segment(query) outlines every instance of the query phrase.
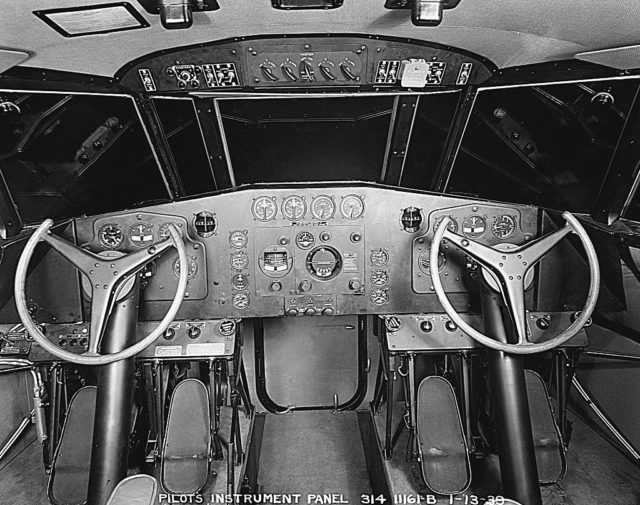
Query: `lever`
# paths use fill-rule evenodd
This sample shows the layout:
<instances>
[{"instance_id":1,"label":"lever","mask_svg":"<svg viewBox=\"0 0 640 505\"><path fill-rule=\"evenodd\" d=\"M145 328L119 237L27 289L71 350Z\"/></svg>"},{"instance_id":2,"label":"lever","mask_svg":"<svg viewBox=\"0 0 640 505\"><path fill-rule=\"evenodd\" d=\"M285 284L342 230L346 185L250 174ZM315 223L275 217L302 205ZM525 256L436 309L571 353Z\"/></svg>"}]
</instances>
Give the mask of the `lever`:
<instances>
[{"instance_id":1,"label":"lever","mask_svg":"<svg viewBox=\"0 0 640 505\"><path fill-rule=\"evenodd\" d=\"M296 82L298 79L293 70L290 66L283 64L281 66L282 73L286 76L285 77L291 81Z\"/></svg>"},{"instance_id":2,"label":"lever","mask_svg":"<svg viewBox=\"0 0 640 505\"><path fill-rule=\"evenodd\" d=\"M320 70L325 79L332 81L336 80L336 76L332 73L330 68L328 65L324 64L320 64L319 67Z\"/></svg>"},{"instance_id":3,"label":"lever","mask_svg":"<svg viewBox=\"0 0 640 505\"><path fill-rule=\"evenodd\" d=\"M278 81L279 79L277 75L273 72L272 68L267 66L261 63L260 68L265 77L269 80L273 82Z\"/></svg>"},{"instance_id":4,"label":"lever","mask_svg":"<svg viewBox=\"0 0 640 505\"><path fill-rule=\"evenodd\" d=\"M358 77L352 72L352 69L348 64L344 63L340 63L340 68L344 75L350 80L357 81Z\"/></svg>"}]
</instances>

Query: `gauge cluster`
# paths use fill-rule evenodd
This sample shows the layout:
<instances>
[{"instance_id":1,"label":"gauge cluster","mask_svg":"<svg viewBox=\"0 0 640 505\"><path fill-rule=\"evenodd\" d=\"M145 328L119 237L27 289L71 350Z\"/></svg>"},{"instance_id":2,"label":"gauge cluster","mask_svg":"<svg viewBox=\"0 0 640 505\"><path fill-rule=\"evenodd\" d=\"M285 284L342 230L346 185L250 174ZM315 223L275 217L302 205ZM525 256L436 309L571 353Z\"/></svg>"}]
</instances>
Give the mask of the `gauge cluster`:
<instances>
[{"instance_id":1,"label":"gauge cluster","mask_svg":"<svg viewBox=\"0 0 640 505\"><path fill-rule=\"evenodd\" d=\"M537 215L535 209L528 207L518 209L512 207L482 204L484 205L466 205L435 211L429 217L429 227L427 231L413 240L412 287L416 293L428 293L433 292L430 267L430 245L434 234L445 216L450 218L448 230L485 245L493 246L503 243L519 246L533 239L537 232ZM450 293L468 292L477 286L479 272L477 263L457 247L446 243L446 238L442 244L438 259L438 268L445 290Z\"/></svg>"},{"instance_id":2,"label":"gauge cluster","mask_svg":"<svg viewBox=\"0 0 640 505\"><path fill-rule=\"evenodd\" d=\"M76 219L78 241L95 252L108 251L130 252L148 247L168 237L168 223L177 225L186 241L188 254L188 295L180 308L179 319L204 319L294 316L326 316L346 314L374 314L436 312L441 310L430 281L430 246L434 231L446 215L451 218L450 230L489 245L504 243L520 244L537 237L537 208L474 202L465 198L429 194L362 183L338 184L250 186L195 199L157 205L137 211ZM173 296L180 271L176 253L171 249L144 271L142 319L157 320L163 317ZM438 258L438 270L453 303L464 310L478 291L478 265L451 244L444 244Z\"/></svg>"}]
</instances>

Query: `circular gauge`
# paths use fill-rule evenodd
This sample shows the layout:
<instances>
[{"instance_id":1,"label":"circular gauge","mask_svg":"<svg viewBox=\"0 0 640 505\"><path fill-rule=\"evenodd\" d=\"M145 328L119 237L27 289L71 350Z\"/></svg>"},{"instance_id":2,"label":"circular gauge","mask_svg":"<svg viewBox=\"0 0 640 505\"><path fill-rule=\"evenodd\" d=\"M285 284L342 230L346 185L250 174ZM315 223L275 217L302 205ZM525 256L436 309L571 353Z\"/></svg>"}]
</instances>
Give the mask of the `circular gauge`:
<instances>
[{"instance_id":1,"label":"circular gauge","mask_svg":"<svg viewBox=\"0 0 640 505\"><path fill-rule=\"evenodd\" d=\"M380 248L371 251L370 258L371 263L375 266L383 266L387 264L389 260L389 253L384 249Z\"/></svg>"},{"instance_id":2,"label":"circular gauge","mask_svg":"<svg viewBox=\"0 0 640 505\"><path fill-rule=\"evenodd\" d=\"M458 224L456 220L451 216L449 216L451 220L448 226L448 230L452 232L452 233L456 233L458 229ZM437 230L443 218L442 217L437 219L434 227L434 231Z\"/></svg>"},{"instance_id":3,"label":"circular gauge","mask_svg":"<svg viewBox=\"0 0 640 505\"><path fill-rule=\"evenodd\" d=\"M230 264L234 269L241 270L247 267L249 261L248 257L246 253L242 251L231 254Z\"/></svg>"},{"instance_id":4,"label":"circular gauge","mask_svg":"<svg viewBox=\"0 0 640 505\"><path fill-rule=\"evenodd\" d=\"M342 259L338 251L332 247L328 246L322 246L316 248L309 253L306 260L306 265L307 269L312 276L320 280L329 280L337 276L341 270L342 266Z\"/></svg>"},{"instance_id":5,"label":"circular gauge","mask_svg":"<svg viewBox=\"0 0 640 505\"><path fill-rule=\"evenodd\" d=\"M516 230L516 223L515 219L511 216L505 214L495 217L492 224L491 229L494 236L499 239L505 239L512 236Z\"/></svg>"},{"instance_id":6,"label":"circular gauge","mask_svg":"<svg viewBox=\"0 0 640 505\"><path fill-rule=\"evenodd\" d=\"M431 275L430 268L430 248L427 248L419 254L418 263L419 267L422 272L428 275ZM446 257L441 250L438 257L438 272L441 273L446 266Z\"/></svg>"},{"instance_id":7,"label":"circular gauge","mask_svg":"<svg viewBox=\"0 0 640 505\"><path fill-rule=\"evenodd\" d=\"M311 212L314 218L320 220L326 220L332 218L334 214L336 209L335 204L333 198L327 195L319 195L312 200L311 207Z\"/></svg>"},{"instance_id":8,"label":"circular gauge","mask_svg":"<svg viewBox=\"0 0 640 505\"><path fill-rule=\"evenodd\" d=\"M158 229L158 239L161 241L168 239L171 235L168 227L170 223L163 223Z\"/></svg>"},{"instance_id":9,"label":"circular gauge","mask_svg":"<svg viewBox=\"0 0 640 505\"><path fill-rule=\"evenodd\" d=\"M154 240L153 229L152 225L147 223L140 223L132 226L129 231L129 239L132 244L137 247L141 248L151 244Z\"/></svg>"},{"instance_id":10,"label":"circular gauge","mask_svg":"<svg viewBox=\"0 0 640 505\"><path fill-rule=\"evenodd\" d=\"M245 309L249 306L250 302L249 294L243 292L234 294L232 298L232 302L235 308L240 309Z\"/></svg>"},{"instance_id":11,"label":"circular gauge","mask_svg":"<svg viewBox=\"0 0 640 505\"><path fill-rule=\"evenodd\" d=\"M375 305L385 305L388 301L388 291L385 289L376 289L372 291L370 296L371 302Z\"/></svg>"},{"instance_id":12,"label":"circular gauge","mask_svg":"<svg viewBox=\"0 0 640 505\"><path fill-rule=\"evenodd\" d=\"M197 276L198 270L198 266L196 257L188 257L188 280L192 279ZM176 257L173 261L173 271L175 276L179 278L180 274L180 264L179 257Z\"/></svg>"},{"instance_id":13,"label":"circular gauge","mask_svg":"<svg viewBox=\"0 0 640 505\"><path fill-rule=\"evenodd\" d=\"M277 213L277 207L275 202L275 198L270 197L266 196L260 196L254 200L251 211L255 219L263 222L273 220Z\"/></svg>"},{"instance_id":14,"label":"circular gauge","mask_svg":"<svg viewBox=\"0 0 640 505\"><path fill-rule=\"evenodd\" d=\"M374 286L378 286L380 287L385 285L388 283L389 277L387 270L376 270L371 273L371 282Z\"/></svg>"},{"instance_id":15,"label":"circular gauge","mask_svg":"<svg viewBox=\"0 0 640 505\"><path fill-rule=\"evenodd\" d=\"M296 195L292 195L287 197L283 200L282 207L282 212L284 217L292 221L299 220L303 218L306 212L306 204L304 198Z\"/></svg>"},{"instance_id":16,"label":"circular gauge","mask_svg":"<svg viewBox=\"0 0 640 505\"><path fill-rule=\"evenodd\" d=\"M297 234L295 241L298 247L302 249L308 249L313 246L315 242L315 238L313 234L307 231L302 231Z\"/></svg>"},{"instance_id":17,"label":"circular gauge","mask_svg":"<svg viewBox=\"0 0 640 505\"><path fill-rule=\"evenodd\" d=\"M478 215L473 215L465 218L463 222L462 227L463 234L469 238L478 238L485 234L487 224L485 219Z\"/></svg>"},{"instance_id":18,"label":"circular gauge","mask_svg":"<svg viewBox=\"0 0 640 505\"><path fill-rule=\"evenodd\" d=\"M246 246L248 239L246 230L235 230L230 233L229 238L229 242L231 246L235 248L240 249Z\"/></svg>"},{"instance_id":19,"label":"circular gauge","mask_svg":"<svg viewBox=\"0 0 640 505\"><path fill-rule=\"evenodd\" d=\"M249 285L249 280L248 275L240 273L233 276L231 280L231 283L234 289L240 291L248 289Z\"/></svg>"},{"instance_id":20,"label":"circular gauge","mask_svg":"<svg viewBox=\"0 0 640 505\"><path fill-rule=\"evenodd\" d=\"M98 233L99 240L102 245L103 246L108 249L116 249L123 245L124 239L124 233L121 227L116 224L111 223L103 225L99 230Z\"/></svg>"},{"instance_id":21,"label":"circular gauge","mask_svg":"<svg viewBox=\"0 0 640 505\"><path fill-rule=\"evenodd\" d=\"M363 199L359 196L354 194L349 194L343 198L340 205L340 209L343 216L345 218L353 220L362 217L365 209L364 203Z\"/></svg>"}]
</instances>

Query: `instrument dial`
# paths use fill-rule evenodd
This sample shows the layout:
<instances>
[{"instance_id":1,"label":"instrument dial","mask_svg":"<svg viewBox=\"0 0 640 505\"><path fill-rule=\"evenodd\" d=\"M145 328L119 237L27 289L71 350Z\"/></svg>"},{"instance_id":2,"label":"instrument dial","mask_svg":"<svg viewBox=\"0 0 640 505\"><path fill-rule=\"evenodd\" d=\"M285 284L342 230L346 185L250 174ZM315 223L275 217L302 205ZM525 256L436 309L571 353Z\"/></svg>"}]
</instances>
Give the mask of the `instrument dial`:
<instances>
[{"instance_id":1,"label":"instrument dial","mask_svg":"<svg viewBox=\"0 0 640 505\"><path fill-rule=\"evenodd\" d=\"M473 215L465 218L463 222L462 227L463 234L469 238L478 238L484 235L486 228L487 224L485 219L478 215Z\"/></svg>"},{"instance_id":2,"label":"instrument dial","mask_svg":"<svg viewBox=\"0 0 640 505\"><path fill-rule=\"evenodd\" d=\"M158 229L158 240L163 241L169 238L170 238L169 223L163 223Z\"/></svg>"},{"instance_id":3,"label":"instrument dial","mask_svg":"<svg viewBox=\"0 0 640 505\"><path fill-rule=\"evenodd\" d=\"M277 206L275 202L275 198L270 197L266 196L260 196L254 200L252 207L252 213L255 219L264 222L269 221L274 219L277 213Z\"/></svg>"},{"instance_id":4,"label":"instrument dial","mask_svg":"<svg viewBox=\"0 0 640 505\"><path fill-rule=\"evenodd\" d=\"M340 205L340 209L342 214L344 218L348 219L353 220L360 218L363 214L365 209L364 201L360 196L353 194L349 194L343 198Z\"/></svg>"},{"instance_id":5,"label":"instrument dial","mask_svg":"<svg viewBox=\"0 0 640 505\"><path fill-rule=\"evenodd\" d=\"M240 309L245 309L250 306L250 301L249 294L243 292L234 294L232 298L232 302L235 308Z\"/></svg>"},{"instance_id":6,"label":"instrument dial","mask_svg":"<svg viewBox=\"0 0 640 505\"><path fill-rule=\"evenodd\" d=\"M456 233L458 229L458 224L456 220L451 216L449 216L451 220L448 225L447 229L453 233ZM437 230L439 226L443 219L442 217L437 219L435 225L434 230Z\"/></svg>"},{"instance_id":7,"label":"instrument dial","mask_svg":"<svg viewBox=\"0 0 640 505\"><path fill-rule=\"evenodd\" d=\"M430 266L430 248L427 248L419 255L418 262L420 270L425 274L431 275ZM445 269L446 265L446 257L442 251L440 251L438 257L438 272L441 273Z\"/></svg>"},{"instance_id":8,"label":"instrument dial","mask_svg":"<svg viewBox=\"0 0 640 505\"><path fill-rule=\"evenodd\" d=\"M331 246L320 246L310 252L307 257L306 262L307 269L312 276L320 280L330 280L338 275L342 268L342 259L339 252Z\"/></svg>"},{"instance_id":9,"label":"instrument dial","mask_svg":"<svg viewBox=\"0 0 640 505\"><path fill-rule=\"evenodd\" d=\"M330 196L326 195L319 195L312 200L311 207L311 212L314 218L320 220L326 220L332 218L334 214L336 209L334 201Z\"/></svg>"},{"instance_id":10,"label":"instrument dial","mask_svg":"<svg viewBox=\"0 0 640 505\"><path fill-rule=\"evenodd\" d=\"M373 265L378 267L383 266L387 264L389 260L389 253L384 249L380 248L378 249L372 250L370 256L370 260Z\"/></svg>"},{"instance_id":11,"label":"instrument dial","mask_svg":"<svg viewBox=\"0 0 640 505\"><path fill-rule=\"evenodd\" d=\"M99 242L100 240L101 245L108 249L117 249L122 246L124 239L124 233L122 229L119 225L112 223L106 224L101 227L98 232Z\"/></svg>"},{"instance_id":12,"label":"instrument dial","mask_svg":"<svg viewBox=\"0 0 640 505\"><path fill-rule=\"evenodd\" d=\"M511 237L515 233L516 229L516 222L514 217L505 214L495 217L492 224L491 229L494 236L499 239L505 239Z\"/></svg>"},{"instance_id":13,"label":"instrument dial","mask_svg":"<svg viewBox=\"0 0 640 505\"><path fill-rule=\"evenodd\" d=\"M154 240L153 228L151 224L145 223L140 223L132 226L129 231L129 239L132 244L137 247L141 248L151 244Z\"/></svg>"},{"instance_id":14,"label":"instrument dial","mask_svg":"<svg viewBox=\"0 0 640 505\"><path fill-rule=\"evenodd\" d=\"M286 219L293 221L299 220L303 218L306 212L306 203L303 197L292 195L287 197L283 200L282 207L282 212Z\"/></svg>"},{"instance_id":15,"label":"instrument dial","mask_svg":"<svg viewBox=\"0 0 640 505\"><path fill-rule=\"evenodd\" d=\"M375 305L385 305L388 301L388 289L374 289L370 296L371 302Z\"/></svg>"},{"instance_id":16,"label":"instrument dial","mask_svg":"<svg viewBox=\"0 0 640 505\"><path fill-rule=\"evenodd\" d=\"M248 257L246 253L242 251L231 254L230 262L232 267L237 270L241 270L247 267L249 261Z\"/></svg>"},{"instance_id":17,"label":"instrument dial","mask_svg":"<svg viewBox=\"0 0 640 505\"><path fill-rule=\"evenodd\" d=\"M371 273L371 283L375 286L381 287L387 284L389 279L389 273L385 270L376 270Z\"/></svg>"},{"instance_id":18,"label":"instrument dial","mask_svg":"<svg viewBox=\"0 0 640 505\"><path fill-rule=\"evenodd\" d=\"M188 279L190 280L196 277L198 273L198 266L196 257L187 257L188 267ZM181 269L180 264L179 257L177 257L173 260L173 264L172 266L174 275L179 278Z\"/></svg>"},{"instance_id":19,"label":"instrument dial","mask_svg":"<svg viewBox=\"0 0 640 505\"><path fill-rule=\"evenodd\" d=\"M302 231L296 235L296 245L300 248L305 250L311 248L315 242L315 238L313 234L307 231Z\"/></svg>"},{"instance_id":20,"label":"instrument dial","mask_svg":"<svg viewBox=\"0 0 640 505\"><path fill-rule=\"evenodd\" d=\"M248 241L247 232L246 230L235 230L230 233L229 240L230 245L235 248L240 249L246 246Z\"/></svg>"},{"instance_id":21,"label":"instrument dial","mask_svg":"<svg viewBox=\"0 0 640 505\"><path fill-rule=\"evenodd\" d=\"M240 273L233 276L231 280L232 287L236 290L240 291L248 289L249 285L249 280L248 275Z\"/></svg>"}]
</instances>

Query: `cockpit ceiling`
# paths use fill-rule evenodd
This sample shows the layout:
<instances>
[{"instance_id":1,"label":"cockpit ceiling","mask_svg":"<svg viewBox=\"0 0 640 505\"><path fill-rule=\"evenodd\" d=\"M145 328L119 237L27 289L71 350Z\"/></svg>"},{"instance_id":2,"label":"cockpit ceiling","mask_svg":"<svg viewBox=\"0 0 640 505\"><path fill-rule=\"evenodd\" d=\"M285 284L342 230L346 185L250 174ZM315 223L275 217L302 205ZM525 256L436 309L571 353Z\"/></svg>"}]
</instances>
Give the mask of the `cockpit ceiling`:
<instances>
[{"instance_id":1,"label":"cockpit ceiling","mask_svg":"<svg viewBox=\"0 0 640 505\"><path fill-rule=\"evenodd\" d=\"M456 9L446 10L441 25L437 27L416 27L411 23L409 11L384 9L384 0L345 0L342 7L329 10L286 11L274 9L269 0L220 0L220 10L194 13L194 23L191 28L182 30L166 30L161 26L159 16L149 15L136 0L130 2L150 24L148 28L105 34L66 38L39 19L33 12L44 9L104 4L106 0L32 0L28 2L1 0L2 18L0 25L0 47L28 51L33 56L21 65L48 69L111 76L127 62L149 53L165 49L238 37L260 35L327 33L378 35L416 39L453 46L486 57L500 68L573 58L577 53L638 44L640 40L637 23L640 18L640 2L613 0L567 0L463 0Z\"/></svg>"}]
</instances>

